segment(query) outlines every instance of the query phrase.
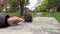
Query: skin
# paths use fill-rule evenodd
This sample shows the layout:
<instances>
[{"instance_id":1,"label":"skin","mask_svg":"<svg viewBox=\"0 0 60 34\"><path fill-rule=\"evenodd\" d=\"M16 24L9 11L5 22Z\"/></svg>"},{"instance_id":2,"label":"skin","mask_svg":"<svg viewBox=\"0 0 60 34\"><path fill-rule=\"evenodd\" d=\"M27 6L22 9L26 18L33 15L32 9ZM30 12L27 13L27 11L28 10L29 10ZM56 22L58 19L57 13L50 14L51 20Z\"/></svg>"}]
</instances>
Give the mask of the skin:
<instances>
[{"instance_id":1,"label":"skin","mask_svg":"<svg viewBox=\"0 0 60 34\"><path fill-rule=\"evenodd\" d=\"M8 22L8 24L12 25L16 25L20 22L22 22L22 19L16 16L15 16L13 17L12 17L7 20Z\"/></svg>"}]
</instances>

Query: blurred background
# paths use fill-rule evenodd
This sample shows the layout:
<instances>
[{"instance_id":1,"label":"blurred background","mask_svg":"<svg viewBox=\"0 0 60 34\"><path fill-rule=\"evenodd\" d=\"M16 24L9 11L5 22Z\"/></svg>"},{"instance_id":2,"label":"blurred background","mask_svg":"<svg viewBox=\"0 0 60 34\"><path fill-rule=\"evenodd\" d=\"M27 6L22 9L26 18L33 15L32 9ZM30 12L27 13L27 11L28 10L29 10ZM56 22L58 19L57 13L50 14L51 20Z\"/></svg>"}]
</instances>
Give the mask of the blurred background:
<instances>
[{"instance_id":1,"label":"blurred background","mask_svg":"<svg viewBox=\"0 0 60 34\"><path fill-rule=\"evenodd\" d=\"M60 23L60 0L0 0L0 15L2 13L6 13L10 15L11 17L16 16L22 17L21 16L24 10L25 11L27 9L29 11L34 15L36 15L38 13L42 13L42 16L45 17L52 17L56 18Z\"/></svg>"}]
</instances>

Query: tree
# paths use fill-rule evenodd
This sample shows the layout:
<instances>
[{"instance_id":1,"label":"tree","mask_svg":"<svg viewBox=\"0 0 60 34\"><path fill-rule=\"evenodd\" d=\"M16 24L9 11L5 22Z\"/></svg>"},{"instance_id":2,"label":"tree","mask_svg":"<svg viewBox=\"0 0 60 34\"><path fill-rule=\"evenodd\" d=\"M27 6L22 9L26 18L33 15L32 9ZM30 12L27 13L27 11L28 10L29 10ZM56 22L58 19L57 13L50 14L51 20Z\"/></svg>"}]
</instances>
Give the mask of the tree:
<instances>
[{"instance_id":1,"label":"tree","mask_svg":"<svg viewBox=\"0 0 60 34\"><path fill-rule=\"evenodd\" d=\"M24 10L24 6L26 6L29 2L29 0L10 0L11 6L11 10L14 11L18 11L19 6L20 4L20 10L21 8L20 14L22 15Z\"/></svg>"},{"instance_id":2,"label":"tree","mask_svg":"<svg viewBox=\"0 0 60 34\"><path fill-rule=\"evenodd\" d=\"M43 0L41 6L40 4L40 8L38 9L43 10L44 10L52 8L58 6L56 7L60 6L60 0Z\"/></svg>"},{"instance_id":3,"label":"tree","mask_svg":"<svg viewBox=\"0 0 60 34\"><path fill-rule=\"evenodd\" d=\"M10 10L14 12L14 11L18 11L19 6L18 8L19 4L19 0L10 0L11 7Z\"/></svg>"},{"instance_id":4,"label":"tree","mask_svg":"<svg viewBox=\"0 0 60 34\"><path fill-rule=\"evenodd\" d=\"M20 0L20 4L21 14L22 16L24 11L24 6L28 4L30 2L27 0Z\"/></svg>"}]
</instances>

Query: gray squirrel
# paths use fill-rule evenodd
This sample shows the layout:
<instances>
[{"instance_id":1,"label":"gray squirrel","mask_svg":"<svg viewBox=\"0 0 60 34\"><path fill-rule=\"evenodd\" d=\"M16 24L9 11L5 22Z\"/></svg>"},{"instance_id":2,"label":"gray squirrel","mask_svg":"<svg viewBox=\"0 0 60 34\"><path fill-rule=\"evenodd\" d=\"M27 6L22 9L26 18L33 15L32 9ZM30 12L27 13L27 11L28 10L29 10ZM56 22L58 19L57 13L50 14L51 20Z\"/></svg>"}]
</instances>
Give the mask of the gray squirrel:
<instances>
[{"instance_id":1,"label":"gray squirrel","mask_svg":"<svg viewBox=\"0 0 60 34\"><path fill-rule=\"evenodd\" d=\"M32 22L32 16L31 12L27 11L24 11L23 13L23 17L26 23L27 22Z\"/></svg>"}]
</instances>

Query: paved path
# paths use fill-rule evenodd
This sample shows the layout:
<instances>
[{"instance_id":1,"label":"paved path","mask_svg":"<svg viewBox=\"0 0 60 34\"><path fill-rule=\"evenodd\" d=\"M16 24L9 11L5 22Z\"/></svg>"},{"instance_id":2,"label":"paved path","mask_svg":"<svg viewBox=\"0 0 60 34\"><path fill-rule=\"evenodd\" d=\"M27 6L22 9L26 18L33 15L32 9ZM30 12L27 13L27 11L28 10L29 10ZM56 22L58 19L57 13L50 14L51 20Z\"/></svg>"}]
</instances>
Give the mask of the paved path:
<instances>
[{"instance_id":1,"label":"paved path","mask_svg":"<svg viewBox=\"0 0 60 34\"><path fill-rule=\"evenodd\" d=\"M31 23L22 23L16 26L12 26L7 28L0 29L0 34L60 34L60 25L56 20L55 18L51 17L35 17L34 19L33 17L33 22Z\"/></svg>"}]
</instances>

